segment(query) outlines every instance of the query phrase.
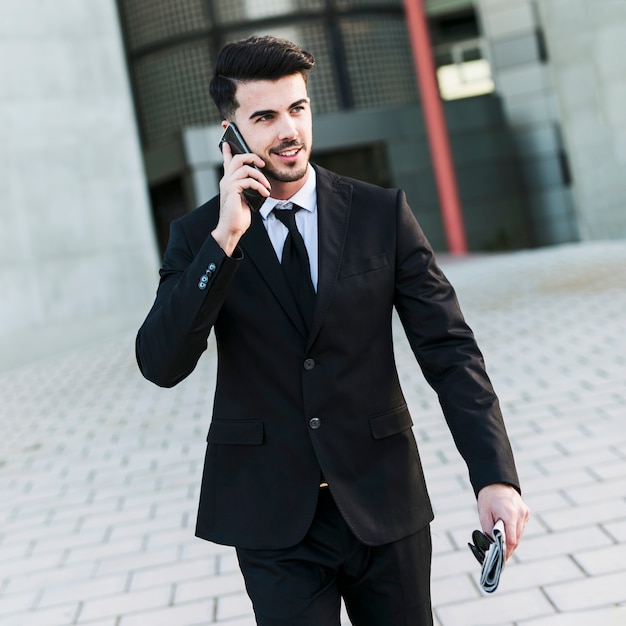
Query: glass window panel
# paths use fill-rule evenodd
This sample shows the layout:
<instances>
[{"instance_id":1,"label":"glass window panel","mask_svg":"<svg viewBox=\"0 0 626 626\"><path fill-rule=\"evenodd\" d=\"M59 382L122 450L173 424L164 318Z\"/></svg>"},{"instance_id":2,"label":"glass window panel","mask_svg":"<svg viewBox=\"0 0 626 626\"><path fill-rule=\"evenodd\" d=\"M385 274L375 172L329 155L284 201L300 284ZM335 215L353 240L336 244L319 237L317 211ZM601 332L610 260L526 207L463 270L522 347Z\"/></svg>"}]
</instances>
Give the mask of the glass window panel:
<instances>
[{"instance_id":1,"label":"glass window panel","mask_svg":"<svg viewBox=\"0 0 626 626\"><path fill-rule=\"evenodd\" d=\"M213 6L216 21L220 24L229 24L292 14L313 13L323 12L325 4L324 0L213 0Z\"/></svg>"},{"instance_id":2,"label":"glass window panel","mask_svg":"<svg viewBox=\"0 0 626 626\"><path fill-rule=\"evenodd\" d=\"M134 74L138 105L142 125L144 144L151 147L175 136L183 127L221 122L220 117L210 96L208 88L212 70L212 63L207 44L194 42L147 55L136 61L134 65Z\"/></svg>"},{"instance_id":3,"label":"glass window panel","mask_svg":"<svg viewBox=\"0 0 626 626\"><path fill-rule=\"evenodd\" d=\"M441 94L444 99L450 100L492 93L495 88L488 61L483 59L469 61L457 64L444 65L437 68L437 76Z\"/></svg>"},{"instance_id":4,"label":"glass window panel","mask_svg":"<svg viewBox=\"0 0 626 626\"><path fill-rule=\"evenodd\" d=\"M173 2L169 0L122 0L119 5L125 20L128 47L132 51L146 45L183 33L209 29L211 25L207 11L207 0L185 0L181 2Z\"/></svg>"},{"instance_id":5,"label":"glass window panel","mask_svg":"<svg viewBox=\"0 0 626 626\"><path fill-rule=\"evenodd\" d=\"M378 17L346 18L341 21L341 29L343 34L347 68L350 78L355 108L374 108L409 104L417 101L418 93L408 34L402 17Z\"/></svg>"},{"instance_id":6,"label":"glass window panel","mask_svg":"<svg viewBox=\"0 0 626 626\"><path fill-rule=\"evenodd\" d=\"M323 22L312 22L304 24L294 24L287 26L264 28L263 33L295 42L315 57L316 64L314 70L309 74L308 90L312 103L312 109L315 114L337 111L340 107L333 75L332 62ZM255 34L261 34L251 29L231 32L228 40L232 41L242 39Z\"/></svg>"}]
</instances>

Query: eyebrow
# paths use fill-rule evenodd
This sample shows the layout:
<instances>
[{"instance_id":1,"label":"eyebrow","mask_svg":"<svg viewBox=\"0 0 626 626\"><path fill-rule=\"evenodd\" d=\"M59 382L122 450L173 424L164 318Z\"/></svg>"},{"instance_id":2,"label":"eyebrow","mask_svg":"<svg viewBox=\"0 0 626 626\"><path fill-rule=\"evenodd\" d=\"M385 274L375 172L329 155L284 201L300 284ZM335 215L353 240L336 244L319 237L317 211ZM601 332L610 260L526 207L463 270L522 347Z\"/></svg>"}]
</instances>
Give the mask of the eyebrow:
<instances>
[{"instance_id":1,"label":"eyebrow","mask_svg":"<svg viewBox=\"0 0 626 626\"><path fill-rule=\"evenodd\" d=\"M249 117L250 120L257 117L261 117L270 114L276 114L277 112L276 110L261 110L253 112ZM309 103L309 98L303 98L291 104L288 108L291 109L300 105L303 104Z\"/></svg>"}]
</instances>

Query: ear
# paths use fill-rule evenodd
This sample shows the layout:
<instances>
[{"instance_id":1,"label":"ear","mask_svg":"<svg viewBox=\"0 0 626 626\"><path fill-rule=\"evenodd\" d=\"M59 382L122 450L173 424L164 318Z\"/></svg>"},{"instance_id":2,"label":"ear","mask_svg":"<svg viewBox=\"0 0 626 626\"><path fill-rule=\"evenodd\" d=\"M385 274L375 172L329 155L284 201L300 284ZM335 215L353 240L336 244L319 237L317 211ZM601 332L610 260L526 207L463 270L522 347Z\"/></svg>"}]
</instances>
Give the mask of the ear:
<instances>
[{"instance_id":1,"label":"ear","mask_svg":"<svg viewBox=\"0 0 626 626\"><path fill-rule=\"evenodd\" d=\"M229 124L230 122L227 120L222 120L221 125L223 130L225 130Z\"/></svg>"}]
</instances>

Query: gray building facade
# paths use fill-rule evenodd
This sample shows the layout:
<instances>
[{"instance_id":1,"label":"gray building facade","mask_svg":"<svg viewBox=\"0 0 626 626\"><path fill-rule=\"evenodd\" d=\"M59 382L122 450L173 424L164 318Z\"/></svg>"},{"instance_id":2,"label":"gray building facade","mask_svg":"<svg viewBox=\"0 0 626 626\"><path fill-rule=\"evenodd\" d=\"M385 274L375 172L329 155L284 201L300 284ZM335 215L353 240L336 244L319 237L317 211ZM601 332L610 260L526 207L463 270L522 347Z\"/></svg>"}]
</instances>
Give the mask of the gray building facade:
<instances>
[{"instance_id":1,"label":"gray building facade","mask_svg":"<svg viewBox=\"0 0 626 626\"><path fill-rule=\"evenodd\" d=\"M165 247L169 220L201 204L217 192L221 158L218 148L221 121L209 97L207 86L214 56L226 42L259 32L295 40L315 55L318 64L309 81L315 119L314 161L345 174L384 185L402 187L436 249L445 249L445 240L402 0L288 0L228 2L224 0L175 2L147 0L118 0L153 206L160 247ZM498 94L493 92L445 103L470 248L476 250L510 249L533 245L526 194L520 174L519 161ZM480 34L477 10L472 2L429 2L428 6L439 63L449 65L455 49L470 42L465 58L486 57L486 48Z\"/></svg>"},{"instance_id":2,"label":"gray building facade","mask_svg":"<svg viewBox=\"0 0 626 626\"><path fill-rule=\"evenodd\" d=\"M159 252L166 245L169 222L216 194L220 171L220 120L207 91L214 56L224 42L264 32L294 40L316 55L317 67L310 80L315 135L314 160L342 173L405 190L412 207L436 249L445 251L445 240L402 0L106 0L39 2L35 0L4 0L0 5L0 205L3 216L0 234L0 367L13 366L61 345L65 347L138 324L154 294ZM497 251L591 239L626 238L626 116L625 97L626 3L622 0L425 0L470 251Z\"/></svg>"},{"instance_id":3,"label":"gray building facade","mask_svg":"<svg viewBox=\"0 0 626 626\"><path fill-rule=\"evenodd\" d=\"M624 45L624 2L610 0L425 0L437 68L456 68L460 76L480 59L488 65L492 89L444 101L470 250L498 250L561 243L586 238L626 236L622 207L626 194L619 167L623 161L623 123L619 96L624 80L619 60ZM161 248L167 239L167 224L170 218L192 209L216 193L221 159L217 147L219 120L206 89L213 57L224 43L258 32L294 39L315 54L319 64L310 81L315 117L314 159L341 172L403 189L436 249L445 249L445 239L406 26L402 0L283 0L263 1L190 0L186 2L118 0L142 137L147 174ZM582 47L576 36L586 30Z\"/></svg>"}]
</instances>

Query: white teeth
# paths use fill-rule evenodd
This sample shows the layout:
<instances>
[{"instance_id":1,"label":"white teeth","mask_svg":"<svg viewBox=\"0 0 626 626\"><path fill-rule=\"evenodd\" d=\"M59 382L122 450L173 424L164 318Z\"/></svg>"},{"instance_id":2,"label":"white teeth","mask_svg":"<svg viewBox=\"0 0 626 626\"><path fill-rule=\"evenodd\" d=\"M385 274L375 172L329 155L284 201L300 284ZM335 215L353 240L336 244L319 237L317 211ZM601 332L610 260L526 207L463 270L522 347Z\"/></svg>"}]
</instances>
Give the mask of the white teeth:
<instances>
[{"instance_id":1,"label":"white teeth","mask_svg":"<svg viewBox=\"0 0 626 626\"><path fill-rule=\"evenodd\" d=\"M296 150L285 151L287 152L281 152L280 155L288 157L293 156L298 153L298 149L294 149Z\"/></svg>"}]
</instances>

